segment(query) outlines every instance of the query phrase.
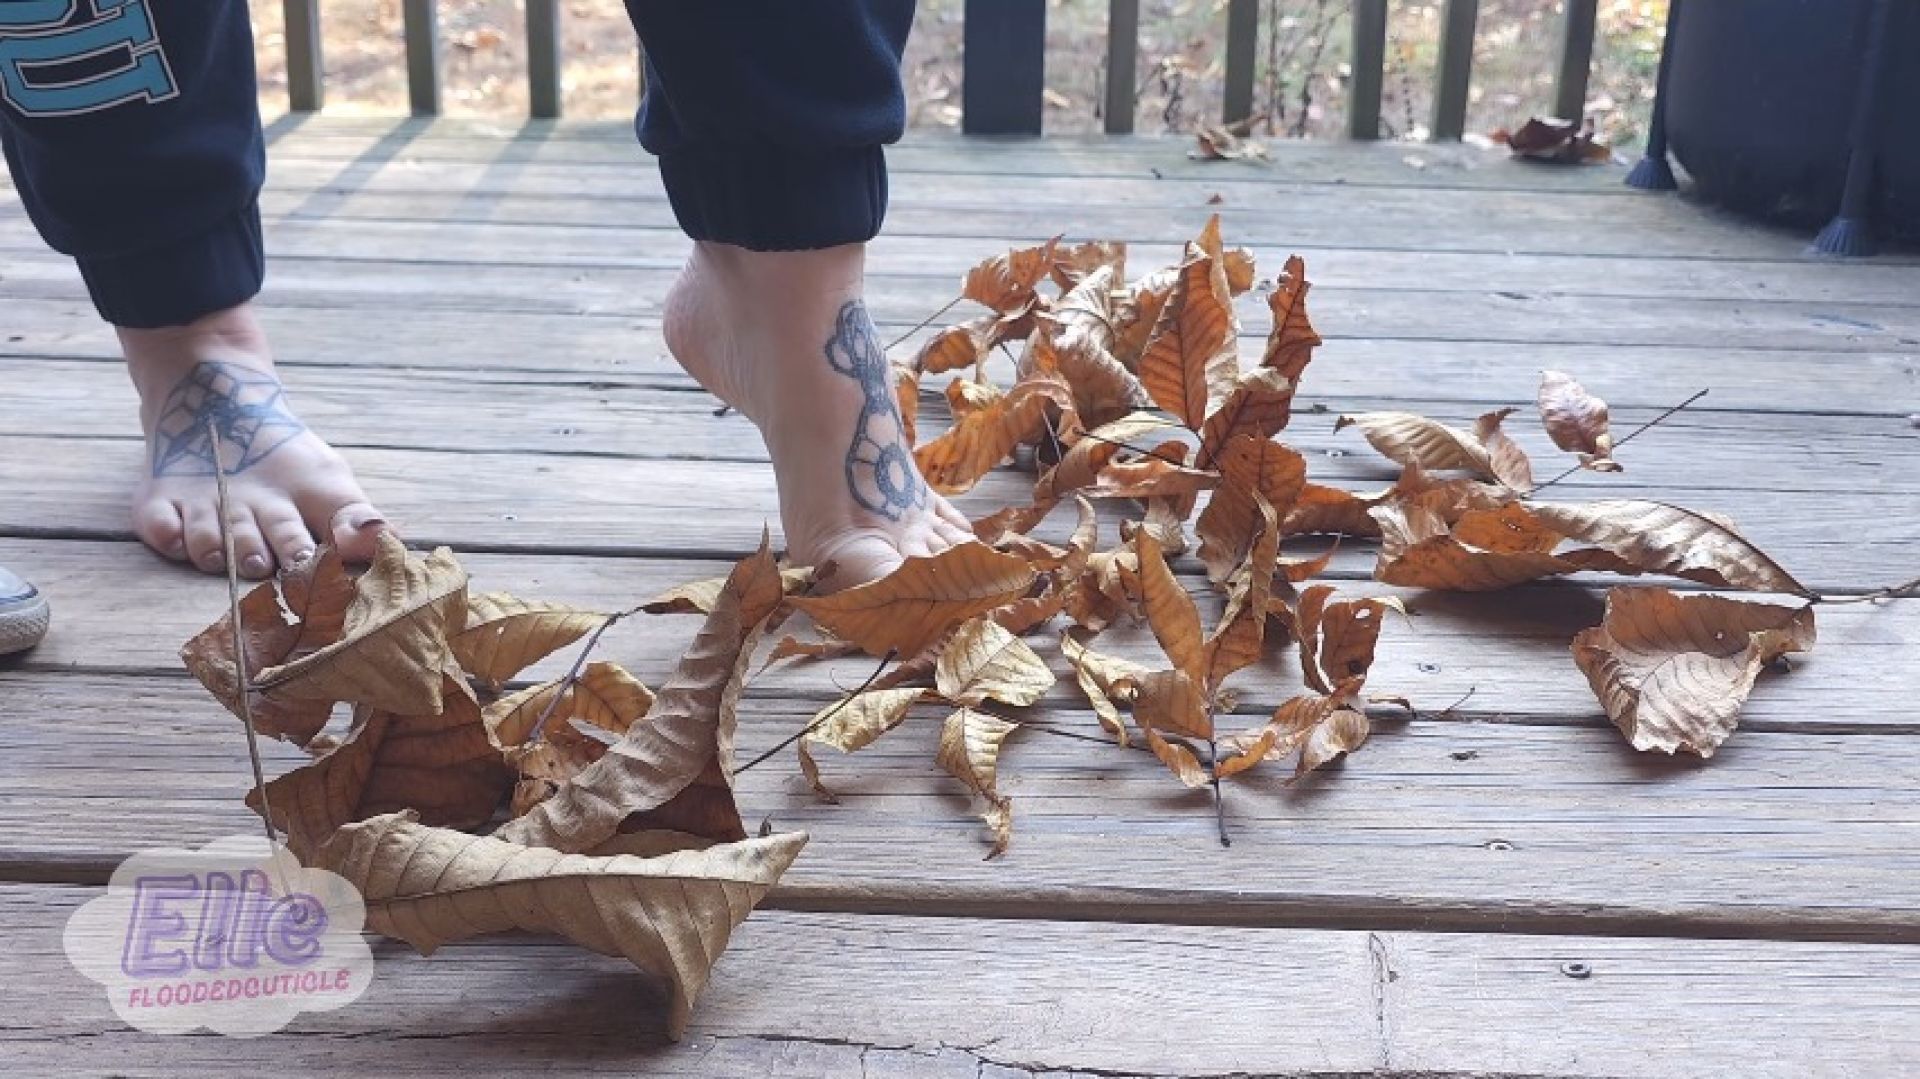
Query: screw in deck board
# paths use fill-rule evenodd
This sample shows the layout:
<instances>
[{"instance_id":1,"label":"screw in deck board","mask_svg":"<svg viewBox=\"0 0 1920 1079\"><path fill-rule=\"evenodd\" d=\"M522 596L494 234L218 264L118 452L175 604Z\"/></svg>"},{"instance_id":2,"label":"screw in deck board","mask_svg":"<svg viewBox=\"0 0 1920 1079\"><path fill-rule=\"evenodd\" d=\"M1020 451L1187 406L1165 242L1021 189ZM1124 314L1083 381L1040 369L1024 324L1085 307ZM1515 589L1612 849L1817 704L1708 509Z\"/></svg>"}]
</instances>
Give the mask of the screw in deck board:
<instances>
[{"instance_id":1,"label":"screw in deck board","mask_svg":"<svg viewBox=\"0 0 1920 1079\"><path fill-rule=\"evenodd\" d=\"M1645 152L1624 180L1627 185L1641 190L1658 191L1676 190L1678 185L1669 162L1665 117L1670 69L1683 0L1671 0L1664 32L1661 56L1657 68L1655 98L1652 109Z\"/></svg>"},{"instance_id":2,"label":"screw in deck board","mask_svg":"<svg viewBox=\"0 0 1920 1079\"><path fill-rule=\"evenodd\" d=\"M1040 136L1042 129L1046 0L967 0L964 10L963 54L962 129L965 134Z\"/></svg>"},{"instance_id":3,"label":"screw in deck board","mask_svg":"<svg viewBox=\"0 0 1920 1079\"><path fill-rule=\"evenodd\" d=\"M1855 101L1849 144L1850 156L1839 214L1818 234L1811 248L1816 254L1846 257L1871 255L1878 249L1871 232L1870 201L1877 151L1880 87L1886 63L1887 43L1892 0L1875 0L1863 46L1864 55Z\"/></svg>"}]
</instances>

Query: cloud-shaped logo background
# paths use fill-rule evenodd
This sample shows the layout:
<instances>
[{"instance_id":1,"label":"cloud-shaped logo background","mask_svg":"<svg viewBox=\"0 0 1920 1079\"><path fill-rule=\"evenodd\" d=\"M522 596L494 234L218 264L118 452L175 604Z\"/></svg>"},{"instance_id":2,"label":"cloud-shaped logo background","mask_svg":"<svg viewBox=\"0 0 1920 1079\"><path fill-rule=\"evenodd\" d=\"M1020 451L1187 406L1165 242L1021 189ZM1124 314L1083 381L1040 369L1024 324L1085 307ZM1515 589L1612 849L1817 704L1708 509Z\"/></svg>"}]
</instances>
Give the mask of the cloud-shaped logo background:
<instances>
[{"instance_id":1,"label":"cloud-shaped logo background","mask_svg":"<svg viewBox=\"0 0 1920 1079\"><path fill-rule=\"evenodd\" d=\"M182 1034L201 1029L239 1037L278 1032L302 1012L337 1009L358 999L370 984L375 963L361 932L366 912L363 898L349 882L330 871L301 867L288 851L259 837L234 836L212 841L200 849L164 848L140 852L118 866L106 892L81 906L67 921L63 942L71 963L85 976L103 986L116 1013L133 1027L153 1033Z\"/></svg>"}]
</instances>

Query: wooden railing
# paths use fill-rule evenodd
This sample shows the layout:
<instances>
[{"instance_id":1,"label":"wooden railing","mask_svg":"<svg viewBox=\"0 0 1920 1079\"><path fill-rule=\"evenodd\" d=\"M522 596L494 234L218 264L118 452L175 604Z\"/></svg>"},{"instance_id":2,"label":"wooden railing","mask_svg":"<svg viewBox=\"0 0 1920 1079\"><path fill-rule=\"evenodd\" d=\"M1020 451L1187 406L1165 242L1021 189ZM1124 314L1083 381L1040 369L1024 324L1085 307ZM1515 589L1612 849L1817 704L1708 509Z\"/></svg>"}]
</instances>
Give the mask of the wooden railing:
<instances>
[{"instance_id":1,"label":"wooden railing","mask_svg":"<svg viewBox=\"0 0 1920 1079\"><path fill-rule=\"evenodd\" d=\"M1044 105L1045 0L965 0L962 127L970 135L1040 135ZM1351 76L1348 82L1348 134L1356 140L1379 136L1387 41L1389 0L1351 0ZM1458 140L1464 132L1479 0L1447 0L1443 15L1430 134L1434 140ZM1140 0L1110 0L1103 115L1108 134L1132 133L1138 81ZM561 114L561 0L525 0L531 116L550 119ZM1227 0L1222 122L1233 123L1252 117L1261 0ZM284 0L289 104L294 111L316 111L324 101L319 0ZM1578 119L1584 108L1599 0L1565 0L1554 101L1554 115ZM410 104L415 115L435 115L440 109L440 46L435 0L402 0Z\"/></svg>"}]
</instances>

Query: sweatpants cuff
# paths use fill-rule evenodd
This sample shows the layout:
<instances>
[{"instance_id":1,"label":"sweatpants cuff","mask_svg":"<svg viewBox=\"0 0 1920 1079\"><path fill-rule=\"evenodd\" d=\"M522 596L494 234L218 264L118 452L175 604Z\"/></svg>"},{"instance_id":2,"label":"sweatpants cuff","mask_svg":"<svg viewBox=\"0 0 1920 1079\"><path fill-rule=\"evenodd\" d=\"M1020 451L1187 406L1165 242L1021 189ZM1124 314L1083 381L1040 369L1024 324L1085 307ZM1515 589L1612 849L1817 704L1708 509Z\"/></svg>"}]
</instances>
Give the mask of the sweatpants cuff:
<instances>
[{"instance_id":1,"label":"sweatpants cuff","mask_svg":"<svg viewBox=\"0 0 1920 1079\"><path fill-rule=\"evenodd\" d=\"M182 325L247 301L259 292L264 278L264 259L260 218L256 202L200 232L168 244L131 254L76 259L92 300L102 318L114 325L129 328L153 328Z\"/></svg>"},{"instance_id":2,"label":"sweatpants cuff","mask_svg":"<svg viewBox=\"0 0 1920 1079\"><path fill-rule=\"evenodd\" d=\"M802 150L762 145L686 146L661 154L658 162L671 205L684 232L695 240L717 242L763 251L811 250L869 241L880 229L887 205L887 180L883 149L878 146Z\"/></svg>"}]
</instances>

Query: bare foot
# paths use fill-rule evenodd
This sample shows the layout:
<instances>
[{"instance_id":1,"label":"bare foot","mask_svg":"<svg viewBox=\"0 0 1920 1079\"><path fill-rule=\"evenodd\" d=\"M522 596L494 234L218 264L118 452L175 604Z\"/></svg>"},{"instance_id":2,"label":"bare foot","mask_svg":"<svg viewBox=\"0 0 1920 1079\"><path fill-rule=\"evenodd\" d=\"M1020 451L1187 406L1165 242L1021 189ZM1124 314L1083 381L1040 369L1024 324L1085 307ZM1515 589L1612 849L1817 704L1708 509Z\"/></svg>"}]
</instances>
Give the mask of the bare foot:
<instances>
[{"instance_id":1,"label":"bare foot","mask_svg":"<svg viewBox=\"0 0 1920 1079\"><path fill-rule=\"evenodd\" d=\"M761 252L700 242L667 299L664 334L675 359L704 387L757 424L774 465L789 556L796 564L836 566L828 587L842 588L884 577L907 557L929 555L974 538L966 518L926 486L905 440L889 366L862 300L864 247L857 245L801 252Z\"/></svg>"},{"instance_id":2,"label":"bare foot","mask_svg":"<svg viewBox=\"0 0 1920 1079\"><path fill-rule=\"evenodd\" d=\"M240 574L257 579L312 557L317 539L328 539L350 560L370 560L383 519L367 500L345 460L290 412L264 334L246 304L179 328L118 331L130 373L141 400L141 423L147 438L147 469L133 500L133 522L139 538L162 555L216 574L225 571L209 420L221 432L220 458L229 472L230 520Z\"/></svg>"}]
</instances>

